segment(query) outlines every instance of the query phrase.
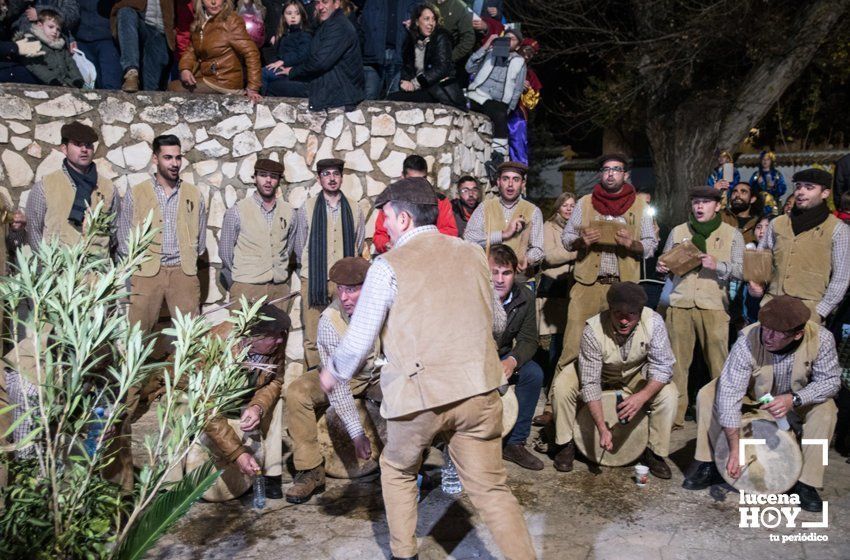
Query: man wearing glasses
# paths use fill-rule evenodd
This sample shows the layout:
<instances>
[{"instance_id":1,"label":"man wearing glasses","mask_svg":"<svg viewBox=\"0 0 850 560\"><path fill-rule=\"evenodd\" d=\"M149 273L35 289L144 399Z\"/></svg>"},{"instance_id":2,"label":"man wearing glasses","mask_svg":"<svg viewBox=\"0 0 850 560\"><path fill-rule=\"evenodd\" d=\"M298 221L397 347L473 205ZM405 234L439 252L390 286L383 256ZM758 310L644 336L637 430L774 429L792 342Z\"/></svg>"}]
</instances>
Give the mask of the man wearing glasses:
<instances>
[{"instance_id":1,"label":"man wearing glasses","mask_svg":"<svg viewBox=\"0 0 850 560\"><path fill-rule=\"evenodd\" d=\"M344 257L359 256L362 252L365 233L365 217L359 205L341 192L344 163L341 159L324 159L317 162L317 170L322 193L307 200L304 205L296 210L295 219L297 231L295 242L295 254L300 256L301 269L302 317L305 361L308 369L318 367L320 363L316 340L319 319L322 312L329 304L335 287L329 285L328 272L331 265Z\"/></svg>"},{"instance_id":2,"label":"man wearing glasses","mask_svg":"<svg viewBox=\"0 0 850 560\"><path fill-rule=\"evenodd\" d=\"M481 197L481 190L477 180L472 175L465 175L458 180L458 198L451 202L459 237L463 237L468 222L472 214L479 205Z\"/></svg>"}]
</instances>

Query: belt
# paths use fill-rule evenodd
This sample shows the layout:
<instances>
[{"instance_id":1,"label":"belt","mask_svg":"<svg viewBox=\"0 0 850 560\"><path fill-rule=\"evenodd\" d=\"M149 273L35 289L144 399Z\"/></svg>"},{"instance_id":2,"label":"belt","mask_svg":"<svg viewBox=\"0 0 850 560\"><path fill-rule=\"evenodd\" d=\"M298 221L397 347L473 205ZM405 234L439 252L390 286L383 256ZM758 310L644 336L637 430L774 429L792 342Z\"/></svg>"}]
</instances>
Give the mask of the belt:
<instances>
[{"instance_id":1,"label":"belt","mask_svg":"<svg viewBox=\"0 0 850 560\"><path fill-rule=\"evenodd\" d=\"M596 283L606 285L614 284L620 280L618 275L607 275L603 276L599 276L596 281Z\"/></svg>"}]
</instances>

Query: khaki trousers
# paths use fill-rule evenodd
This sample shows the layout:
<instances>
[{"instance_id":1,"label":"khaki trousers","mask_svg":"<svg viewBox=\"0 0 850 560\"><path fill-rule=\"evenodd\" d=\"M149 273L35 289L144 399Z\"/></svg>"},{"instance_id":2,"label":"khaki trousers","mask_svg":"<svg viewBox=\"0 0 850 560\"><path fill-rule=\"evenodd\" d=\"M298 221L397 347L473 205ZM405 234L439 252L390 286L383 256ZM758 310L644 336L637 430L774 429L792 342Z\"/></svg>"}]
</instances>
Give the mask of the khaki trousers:
<instances>
[{"instance_id":1,"label":"khaki trousers","mask_svg":"<svg viewBox=\"0 0 850 560\"><path fill-rule=\"evenodd\" d=\"M302 299L301 314L303 329L304 357L307 369L320 368L321 364L316 342L317 336L318 324L321 313L326 309L327 305L312 305L309 299L309 279L302 277L301 282L302 289L301 294ZM328 282L328 293L331 298L336 291L336 284L332 282Z\"/></svg>"},{"instance_id":2,"label":"khaki trousers","mask_svg":"<svg viewBox=\"0 0 850 560\"><path fill-rule=\"evenodd\" d=\"M556 432L556 444L563 445L573 440L580 393L580 382L575 365L571 364L557 375L553 384L553 407ZM667 457L669 453L670 439L678 400L675 385L671 383L666 385L649 401L649 438L648 447L659 456ZM603 382L603 390L616 389L628 396L642 389L647 382L639 373L626 382L621 383Z\"/></svg>"},{"instance_id":3,"label":"khaki trousers","mask_svg":"<svg viewBox=\"0 0 850 560\"><path fill-rule=\"evenodd\" d=\"M2 409L10 404L6 389L6 385L5 372L0 367L0 409ZM0 434L5 433L11 425L12 421L12 411L8 411L0 415ZM7 472L4 459L6 454L0 450L0 480L0 488L7 486ZM0 437L0 445L4 445L8 443L6 439ZM0 501L0 512L3 508L3 503Z\"/></svg>"},{"instance_id":4,"label":"khaki trousers","mask_svg":"<svg viewBox=\"0 0 850 560\"><path fill-rule=\"evenodd\" d=\"M715 401L717 380L715 379L702 388L697 395L697 437L695 455L696 461L713 462L712 443L719 437L725 437L723 430L716 418L714 405ZM831 398L822 403L807 405L794 410L802 422L802 437L809 439L819 439L832 440L837 420L837 407ZM803 465L799 481L817 488L822 487L824 470L822 448L818 445L807 445L802 447Z\"/></svg>"},{"instance_id":5,"label":"khaki trousers","mask_svg":"<svg viewBox=\"0 0 850 560\"><path fill-rule=\"evenodd\" d=\"M579 346L584 328L587 320L607 309L607 295L610 285L596 283L589 286L576 282L571 289L567 315L567 320L564 335L562 353L558 362L556 371L560 371L578 358Z\"/></svg>"},{"instance_id":6,"label":"khaki trousers","mask_svg":"<svg viewBox=\"0 0 850 560\"><path fill-rule=\"evenodd\" d=\"M251 284L239 282L233 282L230 291L230 301L237 302L240 300L241 296L245 296L249 303L252 304L262 297L266 296L266 302L272 301L276 299L288 296L290 292L290 286L286 283L282 283L276 284L271 282L262 284ZM273 304L276 308L288 313L291 300L283 300ZM234 304L231 308L239 304Z\"/></svg>"},{"instance_id":7,"label":"khaki trousers","mask_svg":"<svg viewBox=\"0 0 850 560\"><path fill-rule=\"evenodd\" d=\"M449 444L449 453L467 494L491 532L503 555L509 559L530 559L536 556L520 506L507 485L507 477L501 454L501 428L502 406L497 391L493 391L448 405L387 421L387 444L380 458L382 489L390 535L390 547L394 557L410 557L417 554L418 548L415 533L417 522L417 475L424 453L437 435L445 434Z\"/></svg>"},{"instance_id":8,"label":"khaki trousers","mask_svg":"<svg viewBox=\"0 0 850 560\"><path fill-rule=\"evenodd\" d=\"M322 464L323 458L318 440L317 417L317 409L327 408L330 404L328 398L320 386L318 369L306 373L291 383L286 393L286 408L285 413L286 425L293 442L293 461L296 471L304 471L312 469ZM350 380L351 393L356 397L364 393L370 386L369 379L354 379Z\"/></svg>"},{"instance_id":9,"label":"khaki trousers","mask_svg":"<svg viewBox=\"0 0 850 560\"><path fill-rule=\"evenodd\" d=\"M150 332L158 321L162 304L165 300L172 318L178 309L183 313L198 314L200 302L200 283L197 275L186 275L178 265L176 266L163 266L155 276L151 277L133 276L131 280L131 293L129 301L128 319L131 325L140 321L142 331L146 333Z\"/></svg>"},{"instance_id":10,"label":"khaki trousers","mask_svg":"<svg viewBox=\"0 0 850 560\"><path fill-rule=\"evenodd\" d=\"M674 425L684 426L684 418L688 403L688 391L689 369L693 360L695 342L699 343L713 380L719 377L728 355L728 341L729 315L723 310L705 310L697 308L688 308L668 307L665 321L673 353L676 360L673 371L673 381L679 392L678 405Z\"/></svg>"}]
</instances>

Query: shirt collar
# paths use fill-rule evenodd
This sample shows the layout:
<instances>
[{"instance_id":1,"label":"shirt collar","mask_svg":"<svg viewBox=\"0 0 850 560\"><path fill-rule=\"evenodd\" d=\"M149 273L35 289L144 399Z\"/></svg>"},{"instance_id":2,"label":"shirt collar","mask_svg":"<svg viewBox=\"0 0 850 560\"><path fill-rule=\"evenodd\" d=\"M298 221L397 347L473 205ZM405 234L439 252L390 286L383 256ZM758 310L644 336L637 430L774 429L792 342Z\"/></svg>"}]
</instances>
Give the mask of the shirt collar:
<instances>
[{"instance_id":1,"label":"shirt collar","mask_svg":"<svg viewBox=\"0 0 850 560\"><path fill-rule=\"evenodd\" d=\"M164 191L164 189L157 179L157 175L154 173L152 176L152 182L155 189L159 189ZM174 191L172 194L172 196L178 192L180 187L182 183L182 179L178 178L175 187Z\"/></svg>"},{"instance_id":2,"label":"shirt collar","mask_svg":"<svg viewBox=\"0 0 850 560\"><path fill-rule=\"evenodd\" d=\"M277 201L277 196L274 200L274 203L270 209L266 210L262 197L255 191L253 194L253 197L256 203L259 205L261 209L267 212L271 212L276 209Z\"/></svg>"},{"instance_id":3,"label":"shirt collar","mask_svg":"<svg viewBox=\"0 0 850 560\"><path fill-rule=\"evenodd\" d=\"M398 241L394 246L399 247L406 243L412 238L420 234L428 232L438 232L437 226L433 225L423 226L417 227L405 233L400 237Z\"/></svg>"}]
</instances>

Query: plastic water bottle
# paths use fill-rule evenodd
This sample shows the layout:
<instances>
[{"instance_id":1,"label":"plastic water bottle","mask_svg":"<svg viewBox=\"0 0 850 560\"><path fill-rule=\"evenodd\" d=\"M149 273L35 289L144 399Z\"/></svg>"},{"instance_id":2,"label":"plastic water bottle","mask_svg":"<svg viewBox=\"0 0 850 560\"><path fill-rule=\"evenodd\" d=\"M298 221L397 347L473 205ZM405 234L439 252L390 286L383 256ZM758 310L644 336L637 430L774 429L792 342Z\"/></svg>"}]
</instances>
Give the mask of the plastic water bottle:
<instances>
[{"instance_id":1,"label":"plastic water bottle","mask_svg":"<svg viewBox=\"0 0 850 560\"><path fill-rule=\"evenodd\" d=\"M787 431L791 428L786 416L782 416L781 418L774 418L777 425L782 431ZM767 404L773 401L774 397L769 393L768 393L759 398L758 402L762 404Z\"/></svg>"},{"instance_id":2,"label":"plastic water bottle","mask_svg":"<svg viewBox=\"0 0 850 560\"><path fill-rule=\"evenodd\" d=\"M261 510L265 508L266 502L266 491L265 478L262 474L262 471L258 469L253 481L253 507L256 509Z\"/></svg>"},{"instance_id":3,"label":"plastic water bottle","mask_svg":"<svg viewBox=\"0 0 850 560\"><path fill-rule=\"evenodd\" d=\"M266 504L266 481L263 475L262 469L257 469L253 483L253 507L259 510L264 509ZM260 429L256 428L244 434L248 439L247 443L252 455L260 466L264 464L264 451L262 443L262 435Z\"/></svg>"},{"instance_id":4,"label":"plastic water bottle","mask_svg":"<svg viewBox=\"0 0 850 560\"><path fill-rule=\"evenodd\" d=\"M105 423L103 419L106 414L106 410L102 407L96 407L93 412L94 418L89 422L89 426L87 436L84 442L84 446L86 451L89 456L94 456L96 452L98 440L103 429Z\"/></svg>"},{"instance_id":5,"label":"plastic water bottle","mask_svg":"<svg viewBox=\"0 0 850 560\"><path fill-rule=\"evenodd\" d=\"M454 495L459 494L463 488L454 465L450 457L447 448L443 453L444 463L442 468L441 487L444 494Z\"/></svg>"}]
</instances>

